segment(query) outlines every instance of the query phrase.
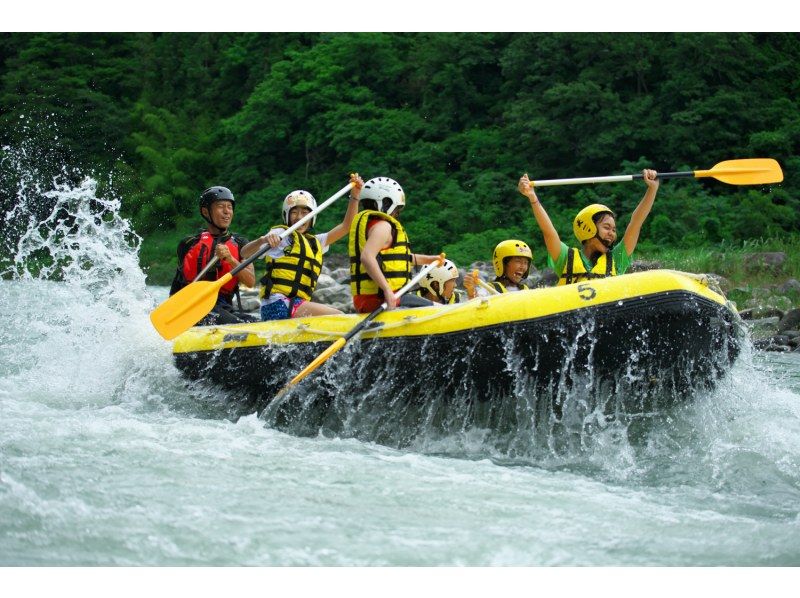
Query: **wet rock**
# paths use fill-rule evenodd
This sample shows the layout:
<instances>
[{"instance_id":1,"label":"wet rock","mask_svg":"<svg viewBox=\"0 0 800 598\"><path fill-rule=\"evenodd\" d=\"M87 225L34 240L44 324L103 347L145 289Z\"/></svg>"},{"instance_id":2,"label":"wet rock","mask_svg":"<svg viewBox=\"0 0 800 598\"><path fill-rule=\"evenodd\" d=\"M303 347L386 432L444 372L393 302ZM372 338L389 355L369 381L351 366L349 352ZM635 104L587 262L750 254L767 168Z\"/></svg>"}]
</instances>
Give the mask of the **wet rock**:
<instances>
[{"instance_id":1,"label":"wet rock","mask_svg":"<svg viewBox=\"0 0 800 598\"><path fill-rule=\"evenodd\" d=\"M778 327L779 332L796 329L800 323L800 309L792 309L787 312L780 320Z\"/></svg>"},{"instance_id":2,"label":"wet rock","mask_svg":"<svg viewBox=\"0 0 800 598\"><path fill-rule=\"evenodd\" d=\"M351 298L349 286L334 283L334 284L321 288L318 286L315 290L312 299L315 302L326 304L331 304L347 303L351 302Z\"/></svg>"},{"instance_id":3,"label":"wet rock","mask_svg":"<svg viewBox=\"0 0 800 598\"><path fill-rule=\"evenodd\" d=\"M330 276L337 282L341 284L349 284L350 276L350 272L349 268L337 268L331 271L330 272Z\"/></svg>"},{"instance_id":4,"label":"wet rock","mask_svg":"<svg viewBox=\"0 0 800 598\"><path fill-rule=\"evenodd\" d=\"M658 261L640 260L634 260L628 268L628 272L638 272L663 268L662 263Z\"/></svg>"},{"instance_id":5,"label":"wet rock","mask_svg":"<svg viewBox=\"0 0 800 598\"><path fill-rule=\"evenodd\" d=\"M494 280L495 277L494 268L491 262L477 261L471 264L466 270L467 272L471 272L476 269L478 270L481 276L485 280Z\"/></svg>"},{"instance_id":6,"label":"wet rock","mask_svg":"<svg viewBox=\"0 0 800 598\"><path fill-rule=\"evenodd\" d=\"M738 311L738 313L741 319L745 321L750 321L754 318L753 317L754 308L746 308L748 309L743 309Z\"/></svg>"},{"instance_id":7,"label":"wet rock","mask_svg":"<svg viewBox=\"0 0 800 598\"><path fill-rule=\"evenodd\" d=\"M555 272L548 267L540 272L538 276L535 280L531 280L532 286L536 288L555 286L559 279Z\"/></svg>"},{"instance_id":8,"label":"wet rock","mask_svg":"<svg viewBox=\"0 0 800 598\"><path fill-rule=\"evenodd\" d=\"M800 337L800 330L789 330L785 331L780 332L787 336L791 339L798 337Z\"/></svg>"},{"instance_id":9,"label":"wet rock","mask_svg":"<svg viewBox=\"0 0 800 598\"><path fill-rule=\"evenodd\" d=\"M731 285L730 281L726 278L722 276L715 273L709 273L705 275L709 278L709 286L713 291L715 287L724 293L728 293L731 289Z\"/></svg>"},{"instance_id":10,"label":"wet rock","mask_svg":"<svg viewBox=\"0 0 800 598\"><path fill-rule=\"evenodd\" d=\"M787 352L792 350L792 347L775 342L773 337L755 340L753 342L754 348L764 351L781 352Z\"/></svg>"},{"instance_id":11,"label":"wet rock","mask_svg":"<svg viewBox=\"0 0 800 598\"><path fill-rule=\"evenodd\" d=\"M746 272L753 273L766 270L774 274L782 271L787 260L787 256L785 252L761 252L745 256L743 260L743 265Z\"/></svg>"},{"instance_id":12,"label":"wet rock","mask_svg":"<svg viewBox=\"0 0 800 598\"><path fill-rule=\"evenodd\" d=\"M323 269L326 269L330 272L340 268L349 268L349 254L332 254L330 251L324 255L324 262Z\"/></svg>"},{"instance_id":13,"label":"wet rock","mask_svg":"<svg viewBox=\"0 0 800 598\"><path fill-rule=\"evenodd\" d=\"M776 287L776 291L782 294L796 293L800 293L800 282L795 279L789 279L784 283Z\"/></svg>"},{"instance_id":14,"label":"wet rock","mask_svg":"<svg viewBox=\"0 0 800 598\"><path fill-rule=\"evenodd\" d=\"M770 336L777 332L777 327L779 320L777 317L772 317L768 318L763 318L756 320L752 320L747 323L754 337L761 337Z\"/></svg>"},{"instance_id":15,"label":"wet rock","mask_svg":"<svg viewBox=\"0 0 800 598\"><path fill-rule=\"evenodd\" d=\"M260 308L260 301L258 289L240 288L240 295L242 310L248 312L258 311ZM233 304L236 305L235 299Z\"/></svg>"},{"instance_id":16,"label":"wet rock","mask_svg":"<svg viewBox=\"0 0 800 598\"><path fill-rule=\"evenodd\" d=\"M330 287L339 286L341 285L334 278L327 274L323 271L319 276L315 290L325 289Z\"/></svg>"},{"instance_id":17,"label":"wet rock","mask_svg":"<svg viewBox=\"0 0 800 598\"><path fill-rule=\"evenodd\" d=\"M773 307L763 306L757 306L741 310L739 313L743 320L756 320L765 318L776 317L780 320L784 317L785 313L781 310Z\"/></svg>"}]
</instances>

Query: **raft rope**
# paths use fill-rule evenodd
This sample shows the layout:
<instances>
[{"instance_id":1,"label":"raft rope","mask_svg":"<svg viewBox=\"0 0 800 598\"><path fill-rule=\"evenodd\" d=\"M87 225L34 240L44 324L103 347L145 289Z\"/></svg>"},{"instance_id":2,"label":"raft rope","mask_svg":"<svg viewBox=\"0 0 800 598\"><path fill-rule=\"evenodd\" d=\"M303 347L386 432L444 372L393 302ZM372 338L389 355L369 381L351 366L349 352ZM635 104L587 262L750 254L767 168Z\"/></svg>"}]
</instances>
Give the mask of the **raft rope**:
<instances>
[{"instance_id":1,"label":"raft rope","mask_svg":"<svg viewBox=\"0 0 800 598\"><path fill-rule=\"evenodd\" d=\"M454 310L466 307L471 304L475 307L479 308L488 306L488 297L477 297L466 302L442 305L435 312L424 317L413 315L404 316L402 320L377 326L371 330L393 330L411 323L420 324L428 322L449 314ZM277 330L266 331L262 332L222 325L216 325L210 332L218 332L231 334L252 336L267 341L278 335L290 334L292 330L281 331ZM307 323L299 323L294 330L298 332L333 338L344 337L350 330L340 332L313 328ZM363 332L370 332L369 328Z\"/></svg>"}]
</instances>

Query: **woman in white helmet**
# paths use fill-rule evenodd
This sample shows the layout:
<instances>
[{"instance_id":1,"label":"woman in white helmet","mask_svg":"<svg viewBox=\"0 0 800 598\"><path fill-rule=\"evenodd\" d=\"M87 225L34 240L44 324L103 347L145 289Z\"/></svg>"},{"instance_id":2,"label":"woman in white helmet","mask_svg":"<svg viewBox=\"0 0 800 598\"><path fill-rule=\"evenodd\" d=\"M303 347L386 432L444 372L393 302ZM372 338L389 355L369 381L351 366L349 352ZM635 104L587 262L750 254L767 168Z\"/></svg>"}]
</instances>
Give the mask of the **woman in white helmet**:
<instances>
[{"instance_id":1,"label":"woman in white helmet","mask_svg":"<svg viewBox=\"0 0 800 598\"><path fill-rule=\"evenodd\" d=\"M623 274L631 264L631 257L637 244L643 223L651 211L659 186L656 170L644 169L643 179L648 188L632 214L621 243L614 245L617 238L615 216L611 209L601 204L593 204L586 207L577 214L573 222L573 231L581 245L581 249L569 247L561 241L556 230L538 198L527 174L520 178L517 189L529 199L533 213L542 232L548 253L548 264L559 277L559 286L592 279Z\"/></svg>"},{"instance_id":2,"label":"woman in white helmet","mask_svg":"<svg viewBox=\"0 0 800 598\"><path fill-rule=\"evenodd\" d=\"M332 244L346 235L357 212L360 193L364 182L357 173L350 176L354 185L350 193L349 205L342 222L326 233L314 234L310 232L316 222L316 216L305 223L288 236L280 238L281 231L293 225L317 207L316 200L307 190L295 190L284 198L282 213L284 224L273 227L268 233L245 246L241 252L245 258L254 254L266 243L273 247L266 255L267 272L261 281L261 319L265 321L308 316L341 314L341 310L311 300L322 266L322 256Z\"/></svg>"},{"instance_id":3,"label":"woman in white helmet","mask_svg":"<svg viewBox=\"0 0 800 598\"><path fill-rule=\"evenodd\" d=\"M439 256L415 254L411 252L409 240L399 218L405 204L405 195L398 182L385 177L376 177L365 182L361 195L361 201L364 208L353 221L350 230L348 246L350 258L350 284L355 308L360 313L370 313L386 301L389 310L399 305L395 293L410 280L412 267L431 263L437 260ZM407 308L430 304L417 296L405 293L399 303Z\"/></svg>"},{"instance_id":4,"label":"woman in white helmet","mask_svg":"<svg viewBox=\"0 0 800 598\"><path fill-rule=\"evenodd\" d=\"M457 267L451 260L446 259L442 265L434 267L428 273L420 282L420 288L417 294L421 297L438 304L449 304L461 302L463 291L459 292L455 287L459 274Z\"/></svg>"}]
</instances>

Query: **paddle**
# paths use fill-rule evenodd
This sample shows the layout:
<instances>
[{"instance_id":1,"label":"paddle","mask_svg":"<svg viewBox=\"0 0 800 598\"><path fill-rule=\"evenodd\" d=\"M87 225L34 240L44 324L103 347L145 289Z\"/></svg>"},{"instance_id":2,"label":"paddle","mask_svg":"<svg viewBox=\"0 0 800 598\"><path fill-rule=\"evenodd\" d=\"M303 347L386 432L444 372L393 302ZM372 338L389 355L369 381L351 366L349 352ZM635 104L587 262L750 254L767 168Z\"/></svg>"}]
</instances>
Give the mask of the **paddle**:
<instances>
[{"instance_id":1,"label":"paddle","mask_svg":"<svg viewBox=\"0 0 800 598\"><path fill-rule=\"evenodd\" d=\"M476 268L473 272L473 278L480 286L486 290L491 294L500 294L496 289L485 282L481 279L479 271Z\"/></svg>"},{"instance_id":2,"label":"paddle","mask_svg":"<svg viewBox=\"0 0 800 598\"><path fill-rule=\"evenodd\" d=\"M271 249L270 245L265 243L254 255L242 262L238 266L215 281L197 281L191 283L170 297L149 314L152 324L164 339L170 340L187 330L209 313L216 303L219 290L234 276ZM284 238L349 191L353 187L353 182L347 185L293 225L279 234L280 238Z\"/></svg>"},{"instance_id":3,"label":"paddle","mask_svg":"<svg viewBox=\"0 0 800 598\"><path fill-rule=\"evenodd\" d=\"M362 330L379 315L388 308L388 304L384 301L379 307L368 315L344 336L333 343L279 391L275 398L277 399L284 395L289 389L315 370L334 354L340 350L348 341ZM395 297L399 298L425 277L430 270L435 267L444 263L445 254L441 253L438 260L423 267L418 274L413 277L410 281L399 290L395 292Z\"/></svg>"},{"instance_id":4,"label":"paddle","mask_svg":"<svg viewBox=\"0 0 800 598\"><path fill-rule=\"evenodd\" d=\"M219 258L215 255L207 264L198 274L193 280L192 282L196 282L202 278L210 269L212 267L216 264Z\"/></svg>"},{"instance_id":5,"label":"paddle","mask_svg":"<svg viewBox=\"0 0 800 598\"><path fill-rule=\"evenodd\" d=\"M758 158L756 159L740 159L723 161L708 170L687 171L681 172L658 173L657 178L661 179L691 177L699 178L704 177L712 177L729 184L738 185L752 185L778 183L783 180L782 170L776 160L768 158ZM537 187L592 183L621 182L642 179L644 174L638 174L611 176L531 181L531 186Z\"/></svg>"}]
</instances>

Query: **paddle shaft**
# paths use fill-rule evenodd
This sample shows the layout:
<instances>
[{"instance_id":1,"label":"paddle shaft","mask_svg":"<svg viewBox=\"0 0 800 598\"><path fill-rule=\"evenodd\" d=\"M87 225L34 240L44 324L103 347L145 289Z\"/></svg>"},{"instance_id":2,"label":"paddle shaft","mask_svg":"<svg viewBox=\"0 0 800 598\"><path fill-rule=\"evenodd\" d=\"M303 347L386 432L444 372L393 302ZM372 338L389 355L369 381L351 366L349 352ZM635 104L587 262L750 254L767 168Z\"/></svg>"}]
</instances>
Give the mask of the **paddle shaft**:
<instances>
[{"instance_id":1,"label":"paddle shaft","mask_svg":"<svg viewBox=\"0 0 800 598\"><path fill-rule=\"evenodd\" d=\"M337 340L333 343L290 381L280 390L275 399L282 397L289 389L310 374L335 353L339 351L349 340L360 332L378 316L388 308L388 304L385 300L377 309L373 311L341 338ZM421 280L431 269L437 265L441 265L444 261L444 254L441 254L438 260L427 265L405 285L395 293L395 297L400 297Z\"/></svg>"},{"instance_id":2,"label":"paddle shaft","mask_svg":"<svg viewBox=\"0 0 800 598\"><path fill-rule=\"evenodd\" d=\"M491 294L499 294L499 292L493 287L479 278L478 277L477 281L480 286L486 290Z\"/></svg>"},{"instance_id":3,"label":"paddle shaft","mask_svg":"<svg viewBox=\"0 0 800 598\"><path fill-rule=\"evenodd\" d=\"M595 177L541 180L542 181L532 181L532 185L536 187L596 183L601 183L624 182L635 180L642 180L644 177L642 173L636 174ZM661 179L694 177L699 176L693 171L684 171L682 172L658 173L657 179ZM706 171L696 171L699 172L708 172Z\"/></svg>"},{"instance_id":4,"label":"paddle shaft","mask_svg":"<svg viewBox=\"0 0 800 598\"><path fill-rule=\"evenodd\" d=\"M219 258L215 255L207 264L195 278L194 278L192 282L195 282L199 280L217 263Z\"/></svg>"}]
</instances>

